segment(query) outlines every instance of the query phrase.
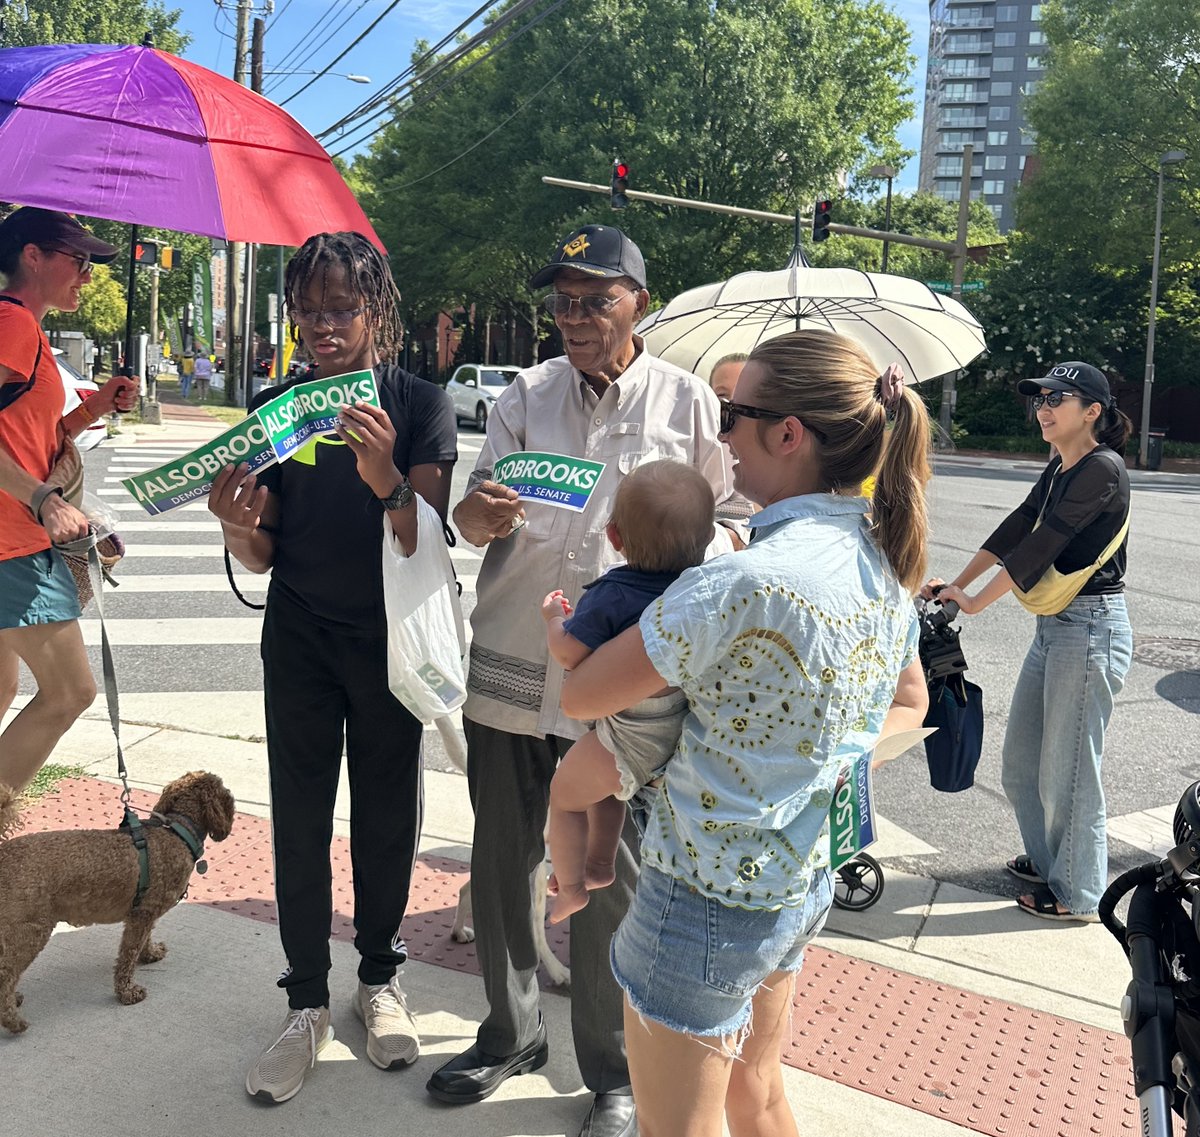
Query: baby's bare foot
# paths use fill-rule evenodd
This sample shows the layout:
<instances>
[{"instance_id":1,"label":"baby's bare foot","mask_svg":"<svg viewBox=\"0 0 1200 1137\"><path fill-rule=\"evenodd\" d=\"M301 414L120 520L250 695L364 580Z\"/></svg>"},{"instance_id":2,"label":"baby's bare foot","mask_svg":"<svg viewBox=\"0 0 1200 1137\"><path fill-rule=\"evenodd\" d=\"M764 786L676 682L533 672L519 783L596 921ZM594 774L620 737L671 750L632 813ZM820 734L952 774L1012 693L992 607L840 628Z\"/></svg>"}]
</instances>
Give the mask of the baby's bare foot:
<instances>
[{"instance_id":1,"label":"baby's bare foot","mask_svg":"<svg viewBox=\"0 0 1200 1137\"><path fill-rule=\"evenodd\" d=\"M615 861L598 861L588 857L585 866L584 884L588 890L595 890L607 887L616 880Z\"/></svg>"},{"instance_id":2,"label":"baby's bare foot","mask_svg":"<svg viewBox=\"0 0 1200 1137\"><path fill-rule=\"evenodd\" d=\"M554 902L549 918L551 924L561 923L574 913L587 906L589 900L588 891L582 882L570 885L556 882L557 890L554 894Z\"/></svg>"}]
</instances>

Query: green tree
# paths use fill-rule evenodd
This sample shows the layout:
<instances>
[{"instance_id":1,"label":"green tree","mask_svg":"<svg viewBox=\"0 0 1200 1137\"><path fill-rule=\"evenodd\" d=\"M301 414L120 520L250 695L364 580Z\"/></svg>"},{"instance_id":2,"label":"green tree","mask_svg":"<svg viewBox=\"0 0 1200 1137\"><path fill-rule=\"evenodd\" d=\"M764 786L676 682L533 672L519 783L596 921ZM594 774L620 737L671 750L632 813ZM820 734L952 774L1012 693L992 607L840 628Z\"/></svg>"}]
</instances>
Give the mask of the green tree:
<instances>
[{"instance_id":1,"label":"green tree","mask_svg":"<svg viewBox=\"0 0 1200 1137\"><path fill-rule=\"evenodd\" d=\"M632 164L632 188L776 211L803 210L835 181L835 173L901 154L894 131L911 114L909 32L902 20L878 0L659 0L596 0L587 6L568 6L484 61L477 56L458 65L458 74L436 97L401 107L354 171L367 190L366 205L392 255L402 292L418 317L465 303L498 309L513 303L524 317L532 311L526 280L560 236L574 225L611 218L604 198L543 186L543 174L605 182L615 155ZM793 241L789 227L688 210L636 203L613 220L639 243L648 261L651 292L658 301L685 288L747 269L784 265Z\"/></svg>"},{"instance_id":2,"label":"green tree","mask_svg":"<svg viewBox=\"0 0 1200 1137\"><path fill-rule=\"evenodd\" d=\"M165 8L159 0L78 0L40 0L6 8L4 47L62 43L90 43L139 44L148 31L156 47L179 55L191 41L191 37L177 28L181 10Z\"/></svg>"}]
</instances>

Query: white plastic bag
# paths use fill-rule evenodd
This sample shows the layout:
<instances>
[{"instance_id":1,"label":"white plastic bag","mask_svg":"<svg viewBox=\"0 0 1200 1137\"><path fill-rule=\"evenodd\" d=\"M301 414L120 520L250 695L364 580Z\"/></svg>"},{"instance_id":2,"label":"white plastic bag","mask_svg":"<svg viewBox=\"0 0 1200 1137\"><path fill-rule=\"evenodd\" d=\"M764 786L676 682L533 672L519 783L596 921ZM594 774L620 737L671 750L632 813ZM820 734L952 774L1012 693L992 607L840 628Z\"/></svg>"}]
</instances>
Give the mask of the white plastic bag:
<instances>
[{"instance_id":1,"label":"white plastic bag","mask_svg":"<svg viewBox=\"0 0 1200 1137\"><path fill-rule=\"evenodd\" d=\"M387 625L389 690L425 725L461 706L467 695L463 658L466 650L465 629L449 553L440 518L434 508L418 495L418 546L412 556L407 558L386 514L383 519L383 585Z\"/></svg>"}]
</instances>

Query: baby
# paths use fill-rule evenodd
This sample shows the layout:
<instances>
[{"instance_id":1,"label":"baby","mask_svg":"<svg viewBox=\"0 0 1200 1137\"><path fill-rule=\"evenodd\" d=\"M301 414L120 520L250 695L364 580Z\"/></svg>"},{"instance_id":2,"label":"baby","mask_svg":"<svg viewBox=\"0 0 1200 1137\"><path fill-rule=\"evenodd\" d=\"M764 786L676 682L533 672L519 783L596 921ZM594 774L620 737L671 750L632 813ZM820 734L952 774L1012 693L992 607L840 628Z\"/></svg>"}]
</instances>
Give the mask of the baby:
<instances>
[{"instance_id":1,"label":"baby","mask_svg":"<svg viewBox=\"0 0 1200 1137\"><path fill-rule=\"evenodd\" d=\"M614 550L625 555L627 564L614 567L585 588L585 593L574 610L560 589L547 595L542 605L550 654L563 668L572 669L597 648L638 622L643 612L687 568L701 563L714 532L714 496L708 483L696 469L675 461L657 461L638 467L619 485L606 535ZM550 922L558 923L588 904L588 890L607 887L615 878L615 858L624 822L625 802L660 773L676 747L688 705L684 694L668 686L628 710L601 720L566 753L552 779L548 836L554 873L549 890L556 898Z\"/></svg>"}]
</instances>

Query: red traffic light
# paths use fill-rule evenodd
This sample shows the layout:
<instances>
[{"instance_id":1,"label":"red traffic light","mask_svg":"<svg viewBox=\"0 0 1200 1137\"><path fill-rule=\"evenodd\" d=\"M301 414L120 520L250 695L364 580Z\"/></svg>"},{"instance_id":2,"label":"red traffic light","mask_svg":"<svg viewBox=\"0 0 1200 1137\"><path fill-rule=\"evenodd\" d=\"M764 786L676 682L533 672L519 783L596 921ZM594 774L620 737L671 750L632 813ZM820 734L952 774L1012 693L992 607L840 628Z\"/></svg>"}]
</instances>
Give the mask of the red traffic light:
<instances>
[{"instance_id":1,"label":"red traffic light","mask_svg":"<svg viewBox=\"0 0 1200 1137\"><path fill-rule=\"evenodd\" d=\"M613 161L610 200L611 207L616 210L625 209L628 205L628 199L626 193L630 171L629 165L618 159Z\"/></svg>"},{"instance_id":2,"label":"red traffic light","mask_svg":"<svg viewBox=\"0 0 1200 1137\"><path fill-rule=\"evenodd\" d=\"M614 173L616 177L623 178L628 178L629 172L629 168L627 164L620 162L616 162L614 169Z\"/></svg>"},{"instance_id":3,"label":"red traffic light","mask_svg":"<svg viewBox=\"0 0 1200 1137\"><path fill-rule=\"evenodd\" d=\"M832 200L823 199L815 202L814 206L812 226L812 240L814 244L824 241L830 236L829 227L831 220Z\"/></svg>"}]
</instances>

